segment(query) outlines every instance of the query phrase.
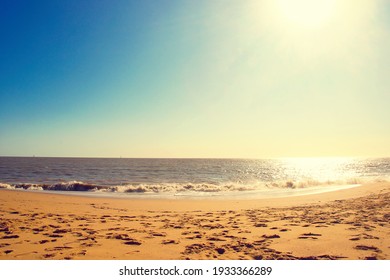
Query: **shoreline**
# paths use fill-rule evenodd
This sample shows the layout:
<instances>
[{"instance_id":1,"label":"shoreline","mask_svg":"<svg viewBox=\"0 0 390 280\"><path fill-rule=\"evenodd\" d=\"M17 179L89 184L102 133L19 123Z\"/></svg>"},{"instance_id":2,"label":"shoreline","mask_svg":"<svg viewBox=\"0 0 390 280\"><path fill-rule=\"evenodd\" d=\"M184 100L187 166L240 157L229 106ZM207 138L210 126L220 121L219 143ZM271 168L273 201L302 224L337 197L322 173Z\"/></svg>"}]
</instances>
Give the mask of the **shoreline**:
<instances>
[{"instance_id":1,"label":"shoreline","mask_svg":"<svg viewBox=\"0 0 390 280\"><path fill-rule=\"evenodd\" d=\"M340 199L350 199L380 192L383 188L390 187L390 182L386 181L374 182L356 185L346 185L336 189L327 190L323 189L318 192L303 194L297 194L281 196L272 196L274 197L256 195L252 197L248 194L236 196L232 195L220 196L178 196L170 195L164 196L144 195L120 194L106 195L106 193L96 193L69 191L48 191L15 189L0 189L0 193L20 193L35 197L42 202L46 201L45 197L49 200L55 198L61 200L61 196L65 202L70 199L77 201L81 200L85 203L93 202L95 200L105 203L127 204L130 203L139 210L148 210L154 204L162 206L162 209L170 210L172 207L180 209L185 202L187 210L197 209L198 203L203 209L210 210L222 210L226 208L232 207L239 209L269 207L277 207L307 205L313 204L324 203ZM237 208L233 205L240 206ZM211 206L210 202L214 203Z\"/></svg>"},{"instance_id":2,"label":"shoreline","mask_svg":"<svg viewBox=\"0 0 390 280\"><path fill-rule=\"evenodd\" d=\"M79 196L0 189L0 259L216 259L390 259L390 249L388 245L390 236L390 182L380 182L352 188L317 194L279 198L219 200L170 199L140 199Z\"/></svg>"}]
</instances>

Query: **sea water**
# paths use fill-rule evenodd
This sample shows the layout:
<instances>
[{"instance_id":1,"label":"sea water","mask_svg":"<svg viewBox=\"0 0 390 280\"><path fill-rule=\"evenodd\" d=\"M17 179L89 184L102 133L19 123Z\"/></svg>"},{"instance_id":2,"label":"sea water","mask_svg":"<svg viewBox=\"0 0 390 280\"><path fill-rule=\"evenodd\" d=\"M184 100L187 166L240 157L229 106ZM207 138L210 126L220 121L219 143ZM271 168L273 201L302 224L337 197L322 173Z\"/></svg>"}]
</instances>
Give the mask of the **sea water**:
<instances>
[{"instance_id":1,"label":"sea water","mask_svg":"<svg viewBox=\"0 0 390 280\"><path fill-rule=\"evenodd\" d=\"M296 158L274 159L165 159L135 158L55 158L33 157L0 157L0 188L15 189L34 191L52 191L81 194L129 197L243 197L269 197L299 195L329 191L337 189L353 187L366 182L390 180L390 158Z\"/></svg>"}]
</instances>

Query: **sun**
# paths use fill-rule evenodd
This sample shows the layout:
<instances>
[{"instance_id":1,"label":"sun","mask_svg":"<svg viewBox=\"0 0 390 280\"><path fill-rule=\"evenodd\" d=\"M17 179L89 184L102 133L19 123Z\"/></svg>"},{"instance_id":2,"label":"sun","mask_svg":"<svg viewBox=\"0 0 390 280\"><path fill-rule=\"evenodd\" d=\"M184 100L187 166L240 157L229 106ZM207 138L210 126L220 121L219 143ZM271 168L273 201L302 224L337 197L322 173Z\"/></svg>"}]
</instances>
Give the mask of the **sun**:
<instances>
[{"instance_id":1,"label":"sun","mask_svg":"<svg viewBox=\"0 0 390 280\"><path fill-rule=\"evenodd\" d=\"M280 13L280 16L290 24L293 24L303 28L315 28L320 27L326 24L331 20L335 13L337 2L337 0L275 0L274 4L275 4L277 9Z\"/></svg>"}]
</instances>

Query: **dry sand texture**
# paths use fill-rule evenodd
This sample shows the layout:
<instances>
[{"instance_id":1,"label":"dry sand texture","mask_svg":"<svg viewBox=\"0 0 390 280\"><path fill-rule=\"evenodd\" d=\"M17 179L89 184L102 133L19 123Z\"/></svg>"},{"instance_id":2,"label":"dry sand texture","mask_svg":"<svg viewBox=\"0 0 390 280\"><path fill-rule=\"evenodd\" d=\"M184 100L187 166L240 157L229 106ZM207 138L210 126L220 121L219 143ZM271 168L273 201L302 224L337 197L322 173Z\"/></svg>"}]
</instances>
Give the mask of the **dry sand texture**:
<instances>
[{"instance_id":1,"label":"dry sand texture","mask_svg":"<svg viewBox=\"0 0 390 280\"><path fill-rule=\"evenodd\" d=\"M309 196L268 200L233 201L223 200L148 200L95 198L17 191L0 190L0 259L236 259L390 259L390 183L378 183L370 185L342 191Z\"/></svg>"}]
</instances>

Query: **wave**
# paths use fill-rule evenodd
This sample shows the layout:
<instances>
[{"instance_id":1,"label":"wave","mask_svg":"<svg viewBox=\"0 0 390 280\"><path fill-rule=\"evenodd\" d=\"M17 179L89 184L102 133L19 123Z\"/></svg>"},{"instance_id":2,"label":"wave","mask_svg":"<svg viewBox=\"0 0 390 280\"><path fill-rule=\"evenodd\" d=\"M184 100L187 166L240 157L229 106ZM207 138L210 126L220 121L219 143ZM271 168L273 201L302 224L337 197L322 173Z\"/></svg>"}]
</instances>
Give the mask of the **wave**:
<instances>
[{"instance_id":1,"label":"wave","mask_svg":"<svg viewBox=\"0 0 390 280\"><path fill-rule=\"evenodd\" d=\"M238 192L252 191L269 190L280 190L303 189L316 187L320 187L350 185L356 185L366 183L368 179L358 178L351 178L351 179L339 181L320 181L312 180L292 181L292 180L268 182L238 183L223 183L219 184L205 183L171 183L149 184L133 184L110 186L105 186L81 182L77 181L63 182L52 184L21 183L15 184L0 183L0 189L16 189L48 191L97 192L101 192L147 194L160 194L205 193ZM379 182L387 180L381 179L369 180Z\"/></svg>"},{"instance_id":2,"label":"wave","mask_svg":"<svg viewBox=\"0 0 390 280\"><path fill-rule=\"evenodd\" d=\"M100 189L98 188L106 188L106 187L94 185L92 184L88 184L81 182L72 181L72 182L61 183L53 184L44 184L26 183L10 184L0 183L0 188L11 189L37 190L58 191L96 191Z\"/></svg>"}]
</instances>

